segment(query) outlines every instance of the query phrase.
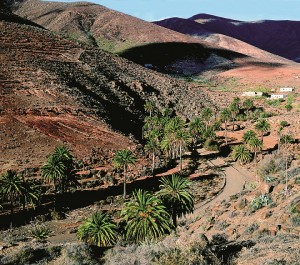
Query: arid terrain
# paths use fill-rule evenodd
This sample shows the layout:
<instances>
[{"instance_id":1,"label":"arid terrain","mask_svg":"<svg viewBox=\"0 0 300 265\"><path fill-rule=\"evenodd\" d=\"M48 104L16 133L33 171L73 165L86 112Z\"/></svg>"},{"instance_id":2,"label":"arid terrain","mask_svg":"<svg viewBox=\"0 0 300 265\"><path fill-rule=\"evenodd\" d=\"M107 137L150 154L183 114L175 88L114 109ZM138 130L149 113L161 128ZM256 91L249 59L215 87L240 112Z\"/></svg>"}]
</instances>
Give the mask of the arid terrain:
<instances>
[{"instance_id":1,"label":"arid terrain","mask_svg":"<svg viewBox=\"0 0 300 265\"><path fill-rule=\"evenodd\" d=\"M25 0L12 4L8 1L0 4L0 214L0 264L109 264L114 265L149 264L225 264L252 265L299 264L300 256L300 78L299 51L293 38L282 42L273 35L284 27L289 32L297 32L297 22L277 22L246 23L205 15L197 15L189 19L173 18L154 23L146 22L92 3L68 3ZM172 230L156 239L141 242L129 240L123 232L118 235L113 244L100 245L91 240L80 240L78 232L92 213L105 212L117 223L120 231L127 225L123 215L125 205L134 199L134 190L144 189L155 197L161 188L163 177L169 178L174 174L190 181L189 191L193 199L194 211L178 216L178 227L173 218ZM74 159L72 174L77 183L68 190L57 190L59 179L46 181L44 164L49 162L58 146L66 146ZM29 203L21 197L22 190L10 193L2 188L5 184L4 179L9 170L15 170L23 183L39 183L42 194L38 204ZM116 163L119 150L127 150L134 157L128 167ZM257 147L244 140L250 129L257 137ZM255 39L241 38L244 28L258 32ZM244 146L248 151L246 158L235 156L238 146ZM198 117L201 121L201 132L194 133L192 126ZM242 93L248 91L263 92L263 96L245 97ZM161 142L156 146L149 145L152 131ZM181 135L172 131L172 123L181 128ZM283 99L270 99L271 94L284 94ZM265 46L270 39L276 44L274 50ZM127 184L127 196L122 196L124 179ZM258 125L262 120L270 125L260 130ZM137 215L147 218L152 212L151 208L145 215L142 211ZM279 92L282 87L294 88L291 92ZM273 30L267 38L262 32L267 28ZM45 230L38 234L37 229L40 225ZM224 110L231 111L227 117ZM247 108L249 98L252 105Z\"/></svg>"}]
</instances>

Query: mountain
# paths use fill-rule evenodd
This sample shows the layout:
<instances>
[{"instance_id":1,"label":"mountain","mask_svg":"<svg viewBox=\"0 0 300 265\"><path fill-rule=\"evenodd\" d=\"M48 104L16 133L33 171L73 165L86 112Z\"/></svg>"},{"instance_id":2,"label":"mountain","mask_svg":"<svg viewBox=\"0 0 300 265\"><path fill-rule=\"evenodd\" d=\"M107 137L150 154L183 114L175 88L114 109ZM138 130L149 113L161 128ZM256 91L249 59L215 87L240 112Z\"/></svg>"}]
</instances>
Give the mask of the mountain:
<instances>
[{"instance_id":1,"label":"mountain","mask_svg":"<svg viewBox=\"0 0 300 265\"><path fill-rule=\"evenodd\" d=\"M103 49L116 53L125 58L144 66L147 65L156 70L166 73L190 75L212 70L221 71L242 67L246 64L267 64L271 63L280 64L290 64L288 60L264 51L241 41L219 34L210 35L208 30L202 30L203 37L196 38L126 15L92 3L73 3L47 2L36 0L24 0L14 7L14 12L22 17L27 18L37 23L50 30L62 34L66 37L73 40L78 40L83 43L95 47ZM187 21L191 30L195 25L195 33L198 28L198 23L191 20L183 20L184 24ZM176 18L179 22L182 19Z\"/></svg>"},{"instance_id":2,"label":"mountain","mask_svg":"<svg viewBox=\"0 0 300 265\"><path fill-rule=\"evenodd\" d=\"M47 2L36 0L24 0L14 7L15 13L39 24L48 29L66 36L110 51L117 52L140 44L158 42L168 42L176 40L180 42L197 42L197 40L183 34L160 27L148 22L139 19L107 8L103 6L92 3L82 2L67 3L57 2Z\"/></svg>"},{"instance_id":3,"label":"mountain","mask_svg":"<svg viewBox=\"0 0 300 265\"><path fill-rule=\"evenodd\" d=\"M289 20L277 21L267 20L248 22L233 20L215 16L204 14L199 14L187 19L171 18L155 22L155 24L177 31L184 34L196 36L201 38L201 37L213 34L221 34L244 42L266 51L297 62L300 61L300 48L299 44L300 40L300 21L287 21ZM207 38L203 38L204 40L208 40Z\"/></svg>"},{"instance_id":4,"label":"mountain","mask_svg":"<svg viewBox=\"0 0 300 265\"><path fill-rule=\"evenodd\" d=\"M59 144L65 143L80 157L88 156L94 148L101 149L103 153L107 155L111 154L112 150L135 146L130 135L137 139L141 138L141 129L144 117L144 105L147 100L151 99L156 102L157 108L161 110L166 107L173 107L177 114L189 118L198 113L205 106L215 106L209 97L198 89L191 88L187 84L150 70L100 49L75 43L18 16L1 9L0 14L0 126L1 158L0 162L1 170L41 166L47 155Z\"/></svg>"}]
</instances>

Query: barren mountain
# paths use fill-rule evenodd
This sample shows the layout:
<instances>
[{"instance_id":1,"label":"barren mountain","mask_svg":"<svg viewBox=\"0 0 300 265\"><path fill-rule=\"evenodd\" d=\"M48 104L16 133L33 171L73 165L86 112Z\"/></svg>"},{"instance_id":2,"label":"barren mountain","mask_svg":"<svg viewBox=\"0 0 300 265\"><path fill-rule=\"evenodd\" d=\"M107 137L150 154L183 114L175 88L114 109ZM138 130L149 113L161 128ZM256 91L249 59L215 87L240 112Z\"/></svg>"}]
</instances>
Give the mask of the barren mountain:
<instances>
[{"instance_id":1,"label":"barren mountain","mask_svg":"<svg viewBox=\"0 0 300 265\"><path fill-rule=\"evenodd\" d=\"M185 34L196 36L203 38L208 41L207 36L218 34L221 34L245 42L258 48L294 61L300 61L300 50L299 46L300 38L300 21L275 21L267 20L248 22L233 20L215 16L204 14L199 14L187 19L171 18L156 22L156 24Z\"/></svg>"},{"instance_id":2,"label":"barren mountain","mask_svg":"<svg viewBox=\"0 0 300 265\"><path fill-rule=\"evenodd\" d=\"M69 37L87 43L92 44L111 51L118 51L144 43L177 41L182 42L197 42L197 40L183 34L160 27L131 16L109 9L103 6L92 3L82 2L69 3L55 2L45 2L37 0L23 0L16 8L15 13L37 23L50 30L64 34Z\"/></svg>"},{"instance_id":3,"label":"barren mountain","mask_svg":"<svg viewBox=\"0 0 300 265\"><path fill-rule=\"evenodd\" d=\"M199 24L191 20L184 20L177 18L175 24L171 19L171 25L176 24L175 28L162 24L162 27L107 8L102 6L90 3L73 3L45 2L37 0L23 0L20 4L16 6L15 12L19 15L37 23L50 30L64 34L70 38L76 39L99 47L114 52L122 52L128 49L142 44L180 42L189 43L197 43L201 45L206 49L225 49L253 57L261 61L286 62L284 59L273 55L241 41L218 34L209 35L209 31L205 29L201 30L201 37L197 38L186 35L186 28L192 32L199 33ZM183 21L182 35L176 26L181 27Z\"/></svg>"},{"instance_id":4,"label":"barren mountain","mask_svg":"<svg viewBox=\"0 0 300 265\"><path fill-rule=\"evenodd\" d=\"M189 88L186 84L144 68L126 60L96 48L86 48L49 31L36 26L20 17L1 10L0 17L0 116L1 170L39 166L44 161L46 156L57 145L62 142L68 144L75 153L80 156L88 155L93 148L101 148L105 154L115 149L127 147L134 145L128 137L131 133L137 140L141 134L141 127L144 115L143 105L147 99L152 98L156 103L159 109L169 106L173 106L177 113L186 117L190 117L199 112L203 105L214 105L201 91ZM190 98L196 99L191 104Z\"/></svg>"}]
</instances>

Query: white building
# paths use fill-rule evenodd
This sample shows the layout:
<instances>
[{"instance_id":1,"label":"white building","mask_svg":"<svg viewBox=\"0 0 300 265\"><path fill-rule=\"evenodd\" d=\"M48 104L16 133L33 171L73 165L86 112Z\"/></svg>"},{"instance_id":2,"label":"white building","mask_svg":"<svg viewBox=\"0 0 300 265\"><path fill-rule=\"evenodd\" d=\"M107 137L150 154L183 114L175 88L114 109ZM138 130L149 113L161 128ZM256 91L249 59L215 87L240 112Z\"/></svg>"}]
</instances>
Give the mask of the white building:
<instances>
[{"instance_id":1,"label":"white building","mask_svg":"<svg viewBox=\"0 0 300 265\"><path fill-rule=\"evenodd\" d=\"M259 92L250 91L246 92L243 92L242 95L243 96L253 97L258 96L262 96L263 94L263 92Z\"/></svg>"},{"instance_id":2,"label":"white building","mask_svg":"<svg viewBox=\"0 0 300 265\"><path fill-rule=\"evenodd\" d=\"M279 89L281 93L282 92L294 92L295 89L290 87L284 87Z\"/></svg>"},{"instance_id":3,"label":"white building","mask_svg":"<svg viewBox=\"0 0 300 265\"><path fill-rule=\"evenodd\" d=\"M287 95L281 94L271 94L270 100L271 99L283 99L287 97Z\"/></svg>"}]
</instances>

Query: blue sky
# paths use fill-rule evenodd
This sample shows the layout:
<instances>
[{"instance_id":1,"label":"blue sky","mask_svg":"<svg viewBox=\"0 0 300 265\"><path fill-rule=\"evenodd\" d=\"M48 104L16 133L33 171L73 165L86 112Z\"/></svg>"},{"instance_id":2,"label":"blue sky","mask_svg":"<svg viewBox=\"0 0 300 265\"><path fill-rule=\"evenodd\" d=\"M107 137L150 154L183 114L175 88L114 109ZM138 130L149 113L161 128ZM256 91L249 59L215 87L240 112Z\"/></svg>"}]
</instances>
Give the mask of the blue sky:
<instances>
[{"instance_id":1,"label":"blue sky","mask_svg":"<svg viewBox=\"0 0 300 265\"><path fill-rule=\"evenodd\" d=\"M177 16L178 17L188 18L195 14L201 13L205 13L234 19L250 21L255 20L271 19L278 20L300 20L300 0L88 0L86 1L97 3L107 7L148 21L159 20L164 18ZM64 2L74 2L71 0L65 0Z\"/></svg>"}]
</instances>

